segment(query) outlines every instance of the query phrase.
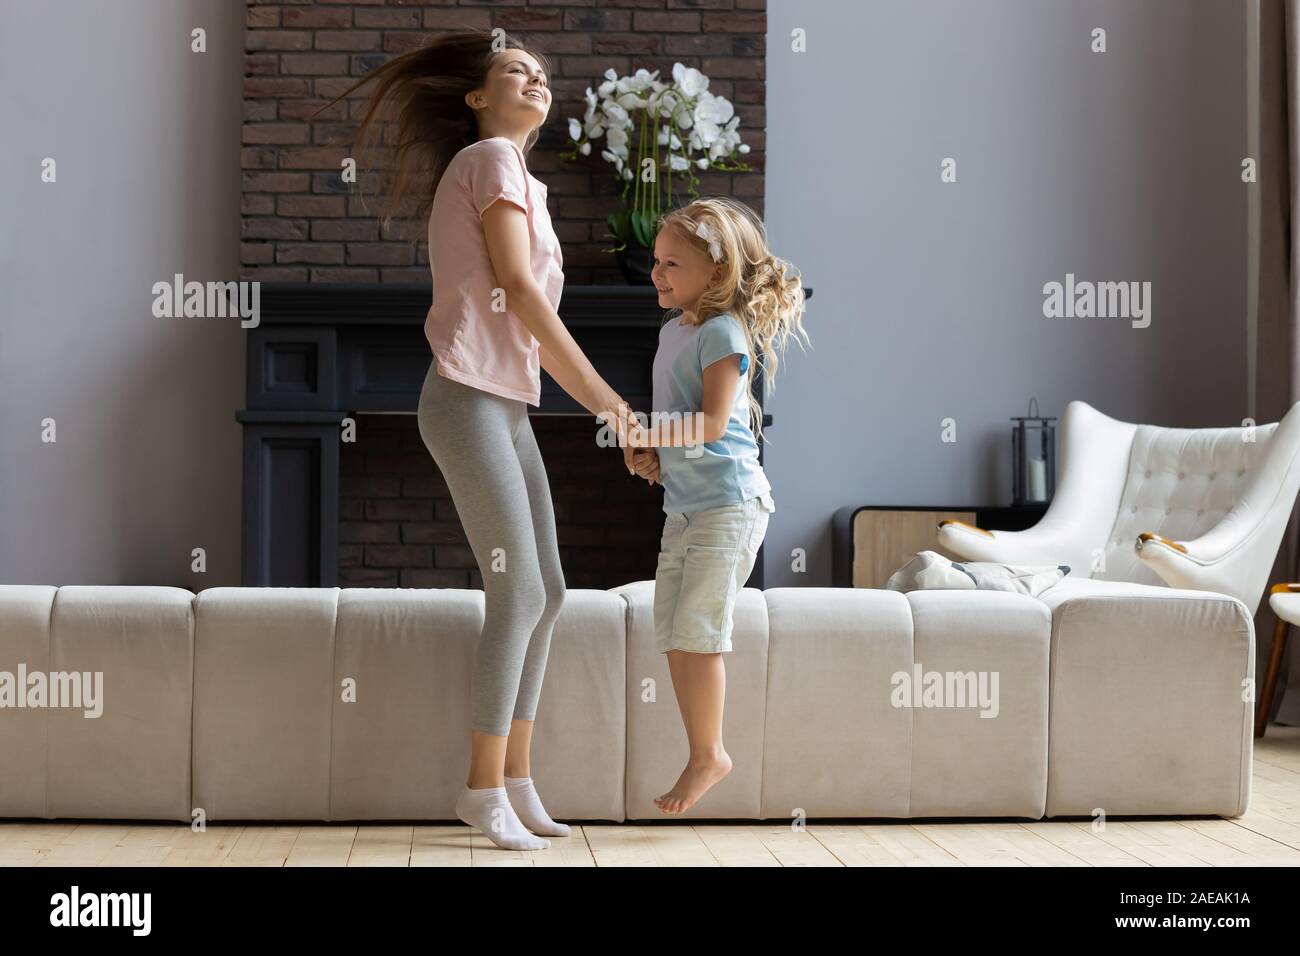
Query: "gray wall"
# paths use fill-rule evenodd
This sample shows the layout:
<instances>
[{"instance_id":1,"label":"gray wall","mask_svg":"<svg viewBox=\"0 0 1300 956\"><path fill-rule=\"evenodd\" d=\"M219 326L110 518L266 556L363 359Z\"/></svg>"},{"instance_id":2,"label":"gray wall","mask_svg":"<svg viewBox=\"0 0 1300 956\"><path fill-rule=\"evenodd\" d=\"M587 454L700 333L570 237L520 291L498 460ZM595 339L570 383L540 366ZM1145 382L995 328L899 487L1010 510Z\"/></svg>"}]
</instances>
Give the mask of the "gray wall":
<instances>
[{"instance_id":1,"label":"gray wall","mask_svg":"<svg viewBox=\"0 0 1300 956\"><path fill-rule=\"evenodd\" d=\"M765 548L768 587L830 584L830 514L840 506L880 504L963 505L1010 503L1010 420L1036 395L1042 414L1060 416L1067 402L1078 398L1119 419L1183 427L1240 424L1246 408L1246 195L1239 164L1246 151L1246 7L1234 0L874 0L867 2L769 0L767 223L774 252L795 262L815 292L805 319L813 349L792 348L768 406L774 416L765 461L777 505ZM1143 330L1116 319L1049 319L1042 316L1044 282L1063 281L1068 271L1081 280L1146 280L1152 282L1152 323ZM949 155L959 162L956 184L940 183L940 161ZM808 550L808 572L792 573L788 555L794 547ZM808 33L807 53L790 52L790 32L800 26ZM1107 29L1108 53L1090 53L1090 31ZM957 419L957 443L941 443L940 421Z\"/></svg>"},{"instance_id":2,"label":"gray wall","mask_svg":"<svg viewBox=\"0 0 1300 956\"><path fill-rule=\"evenodd\" d=\"M0 5L0 118L6 137L0 163L5 188L0 227L0 582L8 584L167 584L193 588L239 583L240 431L232 412L243 404L243 332L235 319L154 319L150 286L179 272L199 281L238 279L240 134L244 4L182 0L5 2ZM199 25L207 29L207 54L190 53L190 30ZM190 573L190 551L199 546L207 551L208 573ZM41 160L57 160L57 184L40 182ZM41 420L57 422L57 444L41 443Z\"/></svg>"},{"instance_id":3,"label":"gray wall","mask_svg":"<svg viewBox=\"0 0 1300 956\"><path fill-rule=\"evenodd\" d=\"M1008 422L1034 393L1048 415L1076 396L1119 418L1173 425L1233 424L1245 416L1245 200L1237 165L1245 149L1245 11L1237 2L1054 0L771 1L769 10L767 215L775 251L797 263L816 292L807 317L813 351L792 349L769 404L776 419L766 457L778 504L766 548L768 586L829 584L829 514L842 504L996 504L1010 498ZM154 319L148 287L178 271L200 280L237 278L242 3L172 1L2 3L0 117L7 132L0 242L0 583L169 584L195 588L238 583L240 433L232 412L243 404L243 334L234 320ZM1091 280L1152 280L1154 321L1143 331L1115 321L1043 319L1041 286L1070 272ZM1097 24L1108 28L1109 53L1088 53L1088 32ZM791 574L786 556L796 546L809 550L808 573ZM208 54L188 53L189 29L208 27ZM58 159L58 185L39 183L39 161ZM958 183L939 183L939 161L957 157ZM792 27L808 30L809 52L789 53ZM191 548L207 549L208 574L189 572ZM957 418L958 443L941 444L939 421ZM57 420L58 444L40 443L40 421Z\"/></svg>"}]
</instances>

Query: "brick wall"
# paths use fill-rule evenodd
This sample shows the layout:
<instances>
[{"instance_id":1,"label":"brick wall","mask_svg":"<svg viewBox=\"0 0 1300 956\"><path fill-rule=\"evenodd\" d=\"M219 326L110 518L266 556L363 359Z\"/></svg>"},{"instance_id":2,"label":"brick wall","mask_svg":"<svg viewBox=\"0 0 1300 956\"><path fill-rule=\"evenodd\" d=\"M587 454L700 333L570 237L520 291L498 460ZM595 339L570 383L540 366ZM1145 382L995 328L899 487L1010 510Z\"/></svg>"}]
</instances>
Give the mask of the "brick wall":
<instances>
[{"instance_id":1,"label":"brick wall","mask_svg":"<svg viewBox=\"0 0 1300 956\"><path fill-rule=\"evenodd\" d=\"M388 57L420 45L429 34L460 28L502 28L539 47L552 63L553 109L529 161L531 171L548 186L550 215L563 246L567 282L577 284L622 283L606 235L605 216L619 208L620 185L608 164L595 155L564 162L557 154L567 148L567 118L583 116L585 88L597 86L608 67L625 76L641 67L669 78L675 61L699 69L711 78L710 90L731 99L741 117L740 133L752 151L744 157L753 173L701 173L700 194L731 194L763 213L766 0L441 0L316 0L312 2L248 0L244 95L241 278L268 281L357 282L423 282L428 280L427 249L405 238L423 239L423 226L409 225L381 242L373 200L368 211L339 178L340 160L349 153L339 134L351 131L361 116L368 86L309 122L309 115Z\"/></svg>"},{"instance_id":2,"label":"brick wall","mask_svg":"<svg viewBox=\"0 0 1300 956\"><path fill-rule=\"evenodd\" d=\"M482 579L446 485L421 438L414 415L363 415L358 418L358 441L341 445L339 586L348 587L482 588ZM582 415L530 416L546 467L552 494L562 566L567 587L606 589L633 581L654 579L664 518L662 488L627 473L619 450L594 446L591 418Z\"/></svg>"}]
</instances>

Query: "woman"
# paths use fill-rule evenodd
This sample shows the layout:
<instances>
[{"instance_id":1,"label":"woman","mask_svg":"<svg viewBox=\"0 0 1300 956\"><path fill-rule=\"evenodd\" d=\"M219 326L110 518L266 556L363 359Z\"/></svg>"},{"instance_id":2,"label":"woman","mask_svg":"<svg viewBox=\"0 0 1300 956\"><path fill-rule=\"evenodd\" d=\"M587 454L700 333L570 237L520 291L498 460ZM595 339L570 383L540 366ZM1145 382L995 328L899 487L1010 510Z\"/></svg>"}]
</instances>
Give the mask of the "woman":
<instances>
[{"instance_id":1,"label":"woman","mask_svg":"<svg viewBox=\"0 0 1300 956\"><path fill-rule=\"evenodd\" d=\"M421 221L426 213L434 297L424 328L434 357L419 399L419 430L447 483L484 581L485 618L473 665L471 767L456 808L458 817L505 849L545 849L548 835L567 836L570 828L549 819L530 777L530 743L551 637L565 594L548 482L526 409L540 402L540 366L579 403L622 433L635 418L578 347L556 313L563 284L561 252L546 209L546 187L528 173L525 160L552 105L546 59L502 34L467 32L440 36L426 46L385 63L351 88L373 81L378 85L357 134L363 140L380 105L396 110L391 189L383 221L386 227L396 204L413 197Z\"/></svg>"}]
</instances>

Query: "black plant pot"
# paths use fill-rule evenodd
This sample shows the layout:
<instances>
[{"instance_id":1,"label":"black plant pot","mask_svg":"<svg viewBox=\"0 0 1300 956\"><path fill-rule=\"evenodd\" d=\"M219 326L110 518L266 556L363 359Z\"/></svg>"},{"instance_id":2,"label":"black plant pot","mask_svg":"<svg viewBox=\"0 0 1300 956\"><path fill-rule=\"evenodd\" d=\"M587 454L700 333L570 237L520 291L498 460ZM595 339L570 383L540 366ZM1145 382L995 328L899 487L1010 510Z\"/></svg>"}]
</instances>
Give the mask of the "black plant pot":
<instances>
[{"instance_id":1,"label":"black plant pot","mask_svg":"<svg viewBox=\"0 0 1300 956\"><path fill-rule=\"evenodd\" d=\"M626 282L631 285L652 285L651 275L653 254L651 249L630 242L624 249L616 251L617 262Z\"/></svg>"}]
</instances>

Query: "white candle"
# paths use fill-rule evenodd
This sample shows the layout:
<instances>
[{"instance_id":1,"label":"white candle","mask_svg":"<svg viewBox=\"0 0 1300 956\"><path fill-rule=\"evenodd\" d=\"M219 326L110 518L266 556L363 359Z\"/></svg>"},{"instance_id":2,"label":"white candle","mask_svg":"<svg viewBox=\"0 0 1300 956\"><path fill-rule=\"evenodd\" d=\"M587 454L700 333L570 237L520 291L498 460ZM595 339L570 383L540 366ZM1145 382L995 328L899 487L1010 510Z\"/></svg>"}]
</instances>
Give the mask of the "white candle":
<instances>
[{"instance_id":1,"label":"white candle","mask_svg":"<svg viewBox=\"0 0 1300 956\"><path fill-rule=\"evenodd\" d=\"M1046 485L1046 460L1041 458L1029 458L1028 463L1028 501L1043 501L1047 498Z\"/></svg>"}]
</instances>

